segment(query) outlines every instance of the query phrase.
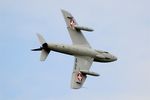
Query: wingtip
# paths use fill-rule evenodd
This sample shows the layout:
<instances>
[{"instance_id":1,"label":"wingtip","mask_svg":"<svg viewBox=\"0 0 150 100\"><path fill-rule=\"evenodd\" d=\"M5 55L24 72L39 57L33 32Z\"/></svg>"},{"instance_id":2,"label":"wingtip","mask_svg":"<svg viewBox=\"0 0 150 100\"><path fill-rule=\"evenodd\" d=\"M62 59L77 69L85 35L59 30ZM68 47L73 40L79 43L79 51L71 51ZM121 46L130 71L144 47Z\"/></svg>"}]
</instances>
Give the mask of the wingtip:
<instances>
[{"instance_id":1,"label":"wingtip","mask_svg":"<svg viewBox=\"0 0 150 100\"><path fill-rule=\"evenodd\" d=\"M62 14L67 17L72 17L72 14L66 10L62 9L61 10Z\"/></svg>"},{"instance_id":2,"label":"wingtip","mask_svg":"<svg viewBox=\"0 0 150 100\"><path fill-rule=\"evenodd\" d=\"M69 12L64 9L61 9L61 12Z\"/></svg>"}]
</instances>

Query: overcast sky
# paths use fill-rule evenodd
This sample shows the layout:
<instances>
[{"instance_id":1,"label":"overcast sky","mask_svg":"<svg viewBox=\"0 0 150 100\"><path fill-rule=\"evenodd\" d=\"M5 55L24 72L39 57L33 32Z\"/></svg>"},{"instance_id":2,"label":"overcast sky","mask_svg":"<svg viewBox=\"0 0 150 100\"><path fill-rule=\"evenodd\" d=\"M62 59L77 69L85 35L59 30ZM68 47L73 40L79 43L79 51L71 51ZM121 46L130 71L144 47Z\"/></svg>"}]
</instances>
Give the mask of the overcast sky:
<instances>
[{"instance_id":1,"label":"overcast sky","mask_svg":"<svg viewBox=\"0 0 150 100\"><path fill-rule=\"evenodd\" d=\"M84 100L150 100L150 9L150 0L0 0L0 100ZM74 57L54 52L51 52L46 61L41 63L39 60L40 52L31 52L30 49L39 47L40 46L35 33L41 33L48 42L72 44L67 30L65 25L66 25L62 15L60 9L65 9L73 14L80 25L92 27L95 31L91 33L85 31L84 34L93 48L108 51L112 53L118 57L118 61L106 64L102 63L93 63L91 70L100 74L100 77L93 77L89 76L86 81L83 88L79 90L72 90L70 87L70 82L74 61Z\"/></svg>"}]
</instances>

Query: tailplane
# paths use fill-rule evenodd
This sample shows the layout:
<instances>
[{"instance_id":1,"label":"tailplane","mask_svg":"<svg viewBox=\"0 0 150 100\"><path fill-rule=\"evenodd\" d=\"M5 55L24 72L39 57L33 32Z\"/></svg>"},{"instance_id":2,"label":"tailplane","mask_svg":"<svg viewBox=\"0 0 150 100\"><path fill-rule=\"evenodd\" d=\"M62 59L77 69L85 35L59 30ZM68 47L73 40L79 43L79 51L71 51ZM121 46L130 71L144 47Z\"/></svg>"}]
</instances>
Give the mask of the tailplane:
<instances>
[{"instance_id":1,"label":"tailplane","mask_svg":"<svg viewBox=\"0 0 150 100\"><path fill-rule=\"evenodd\" d=\"M37 34L38 39L40 43L42 46L41 47L36 49L32 49L32 51L41 51L40 61L45 61L45 60L47 57L50 51L50 48L49 50L48 45L43 37L39 34Z\"/></svg>"}]
</instances>

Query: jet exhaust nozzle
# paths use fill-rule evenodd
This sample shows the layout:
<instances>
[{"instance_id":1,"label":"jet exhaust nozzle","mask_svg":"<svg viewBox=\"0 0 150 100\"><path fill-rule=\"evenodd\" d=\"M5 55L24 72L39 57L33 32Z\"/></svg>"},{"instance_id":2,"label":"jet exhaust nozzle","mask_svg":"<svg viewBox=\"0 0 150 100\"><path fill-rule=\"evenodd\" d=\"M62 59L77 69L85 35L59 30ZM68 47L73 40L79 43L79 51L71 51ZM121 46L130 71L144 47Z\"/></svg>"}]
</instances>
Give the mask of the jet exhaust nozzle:
<instances>
[{"instance_id":1,"label":"jet exhaust nozzle","mask_svg":"<svg viewBox=\"0 0 150 100\"><path fill-rule=\"evenodd\" d=\"M49 50L48 45L43 37L39 34L37 34L38 39L40 43L42 46L42 47L35 49L30 50L33 51L41 51L40 61L45 61L45 60L47 57L50 51L50 48Z\"/></svg>"}]
</instances>

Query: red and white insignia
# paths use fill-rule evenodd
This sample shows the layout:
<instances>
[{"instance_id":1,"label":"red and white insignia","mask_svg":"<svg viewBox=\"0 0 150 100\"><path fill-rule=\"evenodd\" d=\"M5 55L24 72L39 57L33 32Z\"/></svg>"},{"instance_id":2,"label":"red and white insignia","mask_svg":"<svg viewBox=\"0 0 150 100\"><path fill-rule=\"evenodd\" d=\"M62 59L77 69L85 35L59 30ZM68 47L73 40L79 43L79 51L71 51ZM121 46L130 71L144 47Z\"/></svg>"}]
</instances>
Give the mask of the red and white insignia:
<instances>
[{"instance_id":1,"label":"red and white insignia","mask_svg":"<svg viewBox=\"0 0 150 100\"><path fill-rule=\"evenodd\" d=\"M70 20L70 27L74 29L74 27L76 24L73 18L71 19Z\"/></svg>"},{"instance_id":2,"label":"red and white insignia","mask_svg":"<svg viewBox=\"0 0 150 100\"><path fill-rule=\"evenodd\" d=\"M80 81L82 81L83 77L82 73L80 71L77 75L77 79Z\"/></svg>"}]
</instances>

